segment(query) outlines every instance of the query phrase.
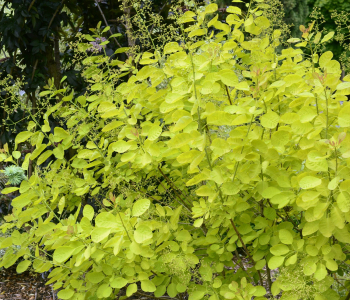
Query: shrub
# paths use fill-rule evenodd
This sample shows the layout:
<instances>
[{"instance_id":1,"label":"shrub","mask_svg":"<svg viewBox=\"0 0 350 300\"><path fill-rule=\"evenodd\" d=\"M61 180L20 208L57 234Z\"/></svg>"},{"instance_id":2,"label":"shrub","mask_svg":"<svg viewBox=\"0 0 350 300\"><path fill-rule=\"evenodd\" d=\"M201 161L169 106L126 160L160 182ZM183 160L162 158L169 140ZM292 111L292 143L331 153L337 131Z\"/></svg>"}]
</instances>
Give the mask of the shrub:
<instances>
[{"instance_id":1,"label":"shrub","mask_svg":"<svg viewBox=\"0 0 350 300\"><path fill-rule=\"evenodd\" d=\"M281 32L275 30L269 35L270 21L263 15L268 6L258 1L244 18L237 7L229 6L226 23L219 22L215 16L208 22L202 21L217 11L217 4L210 4L201 12L188 11L178 20L179 24L194 22L183 34L184 44L168 43L162 51L146 52L134 59L144 67L138 72L129 61L123 63L98 52L84 59L84 76L91 81L90 90L84 96L74 97L74 90L56 91L53 84L41 95L51 97L64 92L63 101L47 110L44 120L52 114L66 119L67 129L56 127L53 134L48 134L50 127L29 125L28 130L17 135L16 145L28 141L37 148L25 158L21 168L26 169L30 158L40 165L53 155L57 159L42 171L38 170L18 187L5 188L4 194L19 190L21 195L13 200L13 214L7 216L2 230L31 226L27 232L12 231L11 237L1 240L1 248L9 247L0 264L7 268L23 257L16 269L21 273L32 264L37 273L52 269L47 283L53 283L61 299L110 299L117 294L120 300L135 294L159 298L165 294L172 298L194 300L205 299L262 299L282 293L282 299L338 299L343 291L335 291L333 278L347 270L348 247L350 242L349 223L350 200L349 177L350 138L346 134L350 124L350 103L344 102L350 92L350 76L340 81L340 64L332 58L331 52L317 54L318 46L332 38L332 33L325 36L313 31L313 24L302 28L302 38L288 40L296 45L276 54ZM77 151L76 156L67 162L63 152L71 147ZM97 200L102 197L95 209L85 202L87 194ZM118 84L118 79L132 70L133 74L126 83ZM216 35L206 35L211 25L222 31ZM271 271L279 268L281 272L273 283ZM79 47L83 53L92 45L83 42ZM312 57L304 55L302 47L311 48ZM103 36L95 35L85 37L90 41ZM28 249L29 244L36 248L34 256ZM20 251L13 252L12 245L20 246ZM42 143L44 136L49 140L49 144ZM111 68L118 65L119 73ZM55 150L46 150L52 144Z\"/></svg>"}]
</instances>

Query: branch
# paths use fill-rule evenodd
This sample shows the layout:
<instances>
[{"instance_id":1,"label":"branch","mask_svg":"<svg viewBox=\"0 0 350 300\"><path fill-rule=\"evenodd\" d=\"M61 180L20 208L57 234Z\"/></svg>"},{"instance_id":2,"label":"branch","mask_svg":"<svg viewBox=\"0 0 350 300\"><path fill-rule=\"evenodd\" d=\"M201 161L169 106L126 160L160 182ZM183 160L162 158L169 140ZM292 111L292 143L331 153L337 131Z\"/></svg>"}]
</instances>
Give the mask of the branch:
<instances>
[{"instance_id":1,"label":"branch","mask_svg":"<svg viewBox=\"0 0 350 300\"><path fill-rule=\"evenodd\" d=\"M36 0L32 0L32 3L31 1L30 5L28 9L28 13L30 11Z\"/></svg>"},{"instance_id":2,"label":"branch","mask_svg":"<svg viewBox=\"0 0 350 300\"><path fill-rule=\"evenodd\" d=\"M297 227L297 226L293 221L288 214L288 213L284 208L285 213L286 211L287 216L293 225L293 228L297 231L298 231L302 238L302 230ZM277 216L278 216L285 222L287 222L287 220L276 211ZM268 199L268 204L269 204L272 209L273 207L269 200Z\"/></svg>"},{"instance_id":3,"label":"branch","mask_svg":"<svg viewBox=\"0 0 350 300\"><path fill-rule=\"evenodd\" d=\"M180 192L182 196L186 199L186 197L182 192L182 191L178 189L168 177L162 172L161 167L160 169L158 165L158 168L160 172L161 172L163 176L166 180L168 183L177 194L179 198L183 201L178 193L179 192Z\"/></svg>"},{"instance_id":4,"label":"branch","mask_svg":"<svg viewBox=\"0 0 350 300\"><path fill-rule=\"evenodd\" d=\"M229 94L229 91L227 85L225 85L227 93L229 100L230 104L232 105L233 104Z\"/></svg>"},{"instance_id":5,"label":"branch","mask_svg":"<svg viewBox=\"0 0 350 300\"><path fill-rule=\"evenodd\" d=\"M162 7L158 13L158 15L160 15L164 8L168 3L166 1L165 3ZM155 23L154 23L151 28L150 31L151 34L155 25ZM171 2L170 3L171 5Z\"/></svg>"},{"instance_id":6,"label":"branch","mask_svg":"<svg viewBox=\"0 0 350 300\"><path fill-rule=\"evenodd\" d=\"M53 16L50 21L49 26L48 24L48 29L51 27L52 23L58 12L60 8L64 2L66 0L62 0L60 4L57 8ZM46 37L45 35L44 40Z\"/></svg>"},{"instance_id":7,"label":"branch","mask_svg":"<svg viewBox=\"0 0 350 300\"><path fill-rule=\"evenodd\" d=\"M350 300L350 291L347 296L344 300Z\"/></svg>"},{"instance_id":8,"label":"branch","mask_svg":"<svg viewBox=\"0 0 350 300\"><path fill-rule=\"evenodd\" d=\"M288 218L294 226L294 230L295 228L298 232L302 232L298 227L297 229L297 224L294 223L294 222L289 215L285 207L284 206L284 210L287 215Z\"/></svg>"},{"instance_id":9,"label":"branch","mask_svg":"<svg viewBox=\"0 0 350 300\"><path fill-rule=\"evenodd\" d=\"M174 198L179 204L183 206L191 213L191 211L183 202L181 198L178 198L181 200L179 201L175 198ZM170 195L172 196L172 195L166 188L158 178L156 179L158 180L160 184L163 188L165 191L169 192Z\"/></svg>"},{"instance_id":10,"label":"branch","mask_svg":"<svg viewBox=\"0 0 350 300\"><path fill-rule=\"evenodd\" d=\"M254 266L255 264L255 263L246 246L240 234L237 229L237 228L234 223L232 219L230 219L230 221L240 241L246 253L249 258L249 259ZM263 286L263 282L260 271L258 270L257 270L259 277L261 286Z\"/></svg>"},{"instance_id":11,"label":"branch","mask_svg":"<svg viewBox=\"0 0 350 300\"><path fill-rule=\"evenodd\" d=\"M98 8L105 23L106 27L109 27L108 23L102 10L99 5L97 0L95 0L95 2ZM114 40L119 47L122 48L122 47L119 43L115 37L113 37ZM112 31L111 30L110 28L109 30L110 34L113 35ZM128 56L129 58L129 55Z\"/></svg>"},{"instance_id":12,"label":"branch","mask_svg":"<svg viewBox=\"0 0 350 300\"><path fill-rule=\"evenodd\" d=\"M271 272L268 266L268 264L266 264L267 281L267 282L269 290L270 295L271 293L271 289L272 283L271 276Z\"/></svg>"},{"instance_id":13,"label":"branch","mask_svg":"<svg viewBox=\"0 0 350 300\"><path fill-rule=\"evenodd\" d=\"M247 272L245 268L244 267L243 263L242 262L239 258L239 254L237 250L238 249L235 249L235 253L237 257L237 261L235 258L235 256L233 256L233 259L236 264L245 272Z\"/></svg>"}]
</instances>

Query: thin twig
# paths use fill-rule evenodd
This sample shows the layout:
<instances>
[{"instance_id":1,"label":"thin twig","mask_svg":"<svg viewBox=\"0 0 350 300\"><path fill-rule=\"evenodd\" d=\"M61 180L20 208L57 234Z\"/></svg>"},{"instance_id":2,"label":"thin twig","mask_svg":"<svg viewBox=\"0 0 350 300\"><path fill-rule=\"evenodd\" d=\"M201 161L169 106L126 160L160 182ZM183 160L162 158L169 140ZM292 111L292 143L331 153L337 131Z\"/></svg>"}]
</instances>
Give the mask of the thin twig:
<instances>
[{"instance_id":1,"label":"thin twig","mask_svg":"<svg viewBox=\"0 0 350 300\"><path fill-rule=\"evenodd\" d=\"M302 230L297 227L297 226L292 220L285 209L284 210L286 213L289 219L294 226L294 229L298 231L301 235L302 231ZM280 217L284 222L287 222L287 220L276 211L276 215ZM269 200L268 199L268 204L269 204L272 209L273 207ZM301 237L302 239L302 234Z\"/></svg>"},{"instance_id":2,"label":"thin twig","mask_svg":"<svg viewBox=\"0 0 350 300\"><path fill-rule=\"evenodd\" d=\"M54 14L50 21L49 26L48 24L48 29L51 27L52 23L58 12L60 8L63 4L65 1L66 0L62 0L60 4L56 9L55 13ZM46 39L46 36L45 37Z\"/></svg>"},{"instance_id":3,"label":"thin twig","mask_svg":"<svg viewBox=\"0 0 350 300\"><path fill-rule=\"evenodd\" d=\"M36 0L33 0L30 4L29 8L28 9L28 13L30 11Z\"/></svg>"},{"instance_id":4,"label":"thin twig","mask_svg":"<svg viewBox=\"0 0 350 300\"><path fill-rule=\"evenodd\" d=\"M190 213L192 211L183 203L181 197L180 200L182 201L178 201L176 197L175 199L173 196L174 200L175 200L181 205L185 207ZM170 196L171 194L169 191L157 177L157 179L158 181L163 188L163 189L169 193Z\"/></svg>"},{"instance_id":5,"label":"thin twig","mask_svg":"<svg viewBox=\"0 0 350 300\"><path fill-rule=\"evenodd\" d=\"M248 250L245 244L232 219L230 219L230 221L240 241L246 253L249 258L249 259L254 266L255 264L254 259L253 259ZM259 277L261 286L263 286L263 282L260 271L258 270L257 270Z\"/></svg>"},{"instance_id":6,"label":"thin twig","mask_svg":"<svg viewBox=\"0 0 350 300\"><path fill-rule=\"evenodd\" d=\"M181 199L180 195L177 193L180 192L182 196L186 199L186 197L182 192L182 191L177 188L173 183L164 173L158 165L158 167L159 171L161 172L163 176L171 187L181 200L185 202L185 201Z\"/></svg>"},{"instance_id":7,"label":"thin twig","mask_svg":"<svg viewBox=\"0 0 350 300\"><path fill-rule=\"evenodd\" d=\"M233 255L233 258L234 262L245 272L247 272L246 269L245 269L243 264L239 257L239 253L238 253L237 249L235 249L235 253L237 257L237 261Z\"/></svg>"},{"instance_id":8,"label":"thin twig","mask_svg":"<svg viewBox=\"0 0 350 300\"><path fill-rule=\"evenodd\" d=\"M230 103L232 106L232 101L230 97L229 91L227 85L225 85L228 97Z\"/></svg>"},{"instance_id":9,"label":"thin twig","mask_svg":"<svg viewBox=\"0 0 350 300\"><path fill-rule=\"evenodd\" d=\"M268 292L271 294L271 288L272 284L271 275L271 271L266 263L266 270L267 278L267 282L269 290Z\"/></svg>"},{"instance_id":10,"label":"thin twig","mask_svg":"<svg viewBox=\"0 0 350 300\"><path fill-rule=\"evenodd\" d=\"M108 23L102 10L99 5L97 0L95 0L95 2L98 8L103 19L105 23L106 27L109 27ZM122 47L119 43L115 37L113 37L114 40L119 47L122 48ZM113 35L113 34L110 28L109 30L110 34ZM129 58L129 55L128 56Z\"/></svg>"},{"instance_id":11,"label":"thin twig","mask_svg":"<svg viewBox=\"0 0 350 300\"><path fill-rule=\"evenodd\" d=\"M236 259L233 255L233 259L236 264L246 273L248 277L249 277L254 281L253 277L251 276L245 268L243 262L240 258L240 256L237 250L238 249L235 249Z\"/></svg>"},{"instance_id":12,"label":"thin twig","mask_svg":"<svg viewBox=\"0 0 350 300\"><path fill-rule=\"evenodd\" d=\"M35 290L35 296L34 300L38 299L37 298L38 287L36 285Z\"/></svg>"},{"instance_id":13,"label":"thin twig","mask_svg":"<svg viewBox=\"0 0 350 300\"><path fill-rule=\"evenodd\" d=\"M159 16L166 5L167 4L168 4L166 1L165 3L162 7L158 13ZM152 33L153 29L155 25L155 24L154 22L150 30L150 33ZM170 3L171 5L171 2Z\"/></svg>"},{"instance_id":14,"label":"thin twig","mask_svg":"<svg viewBox=\"0 0 350 300\"><path fill-rule=\"evenodd\" d=\"M286 208L284 208L284 210L288 218L294 226L294 230L295 228L298 232L302 232L301 231L298 227L297 229L297 224L295 224L293 220L291 218L286 210Z\"/></svg>"},{"instance_id":15,"label":"thin twig","mask_svg":"<svg viewBox=\"0 0 350 300\"><path fill-rule=\"evenodd\" d=\"M254 261L249 252L240 234L232 219L230 219L230 221L240 241L250 261L254 264L255 264Z\"/></svg>"},{"instance_id":16,"label":"thin twig","mask_svg":"<svg viewBox=\"0 0 350 300\"><path fill-rule=\"evenodd\" d=\"M350 290L347 296L344 300L350 300Z\"/></svg>"}]
</instances>

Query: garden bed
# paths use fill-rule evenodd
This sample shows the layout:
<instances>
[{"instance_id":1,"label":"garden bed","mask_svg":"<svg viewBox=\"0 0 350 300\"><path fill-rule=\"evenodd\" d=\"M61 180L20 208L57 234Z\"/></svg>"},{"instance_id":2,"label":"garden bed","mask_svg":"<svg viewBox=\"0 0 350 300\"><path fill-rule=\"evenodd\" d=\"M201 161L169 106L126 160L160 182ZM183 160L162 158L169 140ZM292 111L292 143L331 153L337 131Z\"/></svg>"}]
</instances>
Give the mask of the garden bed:
<instances>
[{"instance_id":1,"label":"garden bed","mask_svg":"<svg viewBox=\"0 0 350 300\"><path fill-rule=\"evenodd\" d=\"M21 299L30 300L55 300L58 298L53 294L52 286L45 286L45 282L41 275L27 271L23 273L19 274L16 273L16 267L14 266L7 269L3 268L0 271L0 299L13 300Z\"/></svg>"}]
</instances>

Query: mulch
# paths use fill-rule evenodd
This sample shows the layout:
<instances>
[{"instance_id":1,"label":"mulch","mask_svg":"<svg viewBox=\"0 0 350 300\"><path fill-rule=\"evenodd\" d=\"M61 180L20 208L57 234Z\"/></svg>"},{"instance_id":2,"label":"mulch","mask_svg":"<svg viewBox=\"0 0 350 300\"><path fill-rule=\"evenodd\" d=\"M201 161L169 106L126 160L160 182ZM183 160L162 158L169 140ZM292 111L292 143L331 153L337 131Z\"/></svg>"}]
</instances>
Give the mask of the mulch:
<instances>
[{"instance_id":1,"label":"mulch","mask_svg":"<svg viewBox=\"0 0 350 300\"><path fill-rule=\"evenodd\" d=\"M26 271L24 273L18 274L16 271L16 266L12 266L8 269L2 268L0 270L0 300L58 300L57 295L52 289L51 285L45 285L46 280L39 274L34 272ZM250 266L249 262L243 259L243 264L246 268ZM130 299L140 299L139 297L135 298L133 297ZM240 267L235 266L235 271ZM275 275L273 270L271 275ZM142 297L143 300L147 298ZM267 286L264 287L268 290ZM265 285L266 283L265 279L264 281Z\"/></svg>"},{"instance_id":2,"label":"mulch","mask_svg":"<svg viewBox=\"0 0 350 300\"><path fill-rule=\"evenodd\" d=\"M39 300L57 300L57 296L53 294L52 286L45 286L45 282L41 275L33 272L27 271L20 274L17 274L15 265L7 269L3 268L0 271L0 300Z\"/></svg>"}]
</instances>

